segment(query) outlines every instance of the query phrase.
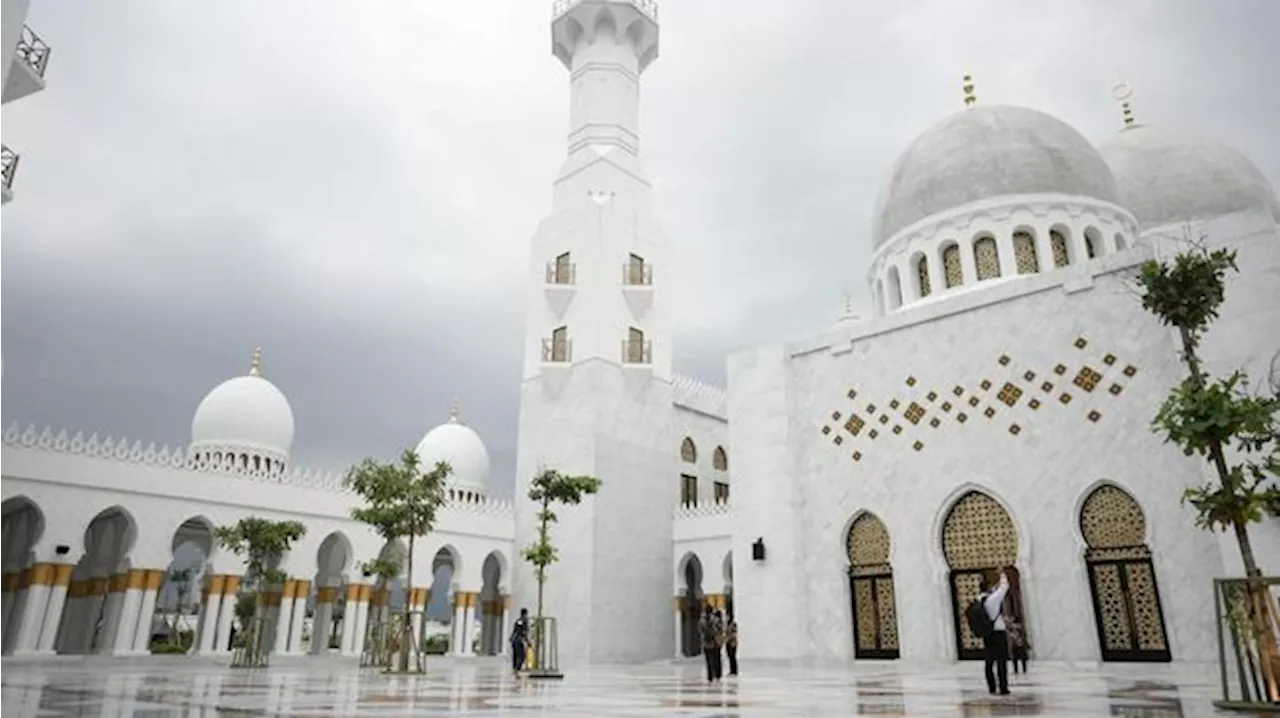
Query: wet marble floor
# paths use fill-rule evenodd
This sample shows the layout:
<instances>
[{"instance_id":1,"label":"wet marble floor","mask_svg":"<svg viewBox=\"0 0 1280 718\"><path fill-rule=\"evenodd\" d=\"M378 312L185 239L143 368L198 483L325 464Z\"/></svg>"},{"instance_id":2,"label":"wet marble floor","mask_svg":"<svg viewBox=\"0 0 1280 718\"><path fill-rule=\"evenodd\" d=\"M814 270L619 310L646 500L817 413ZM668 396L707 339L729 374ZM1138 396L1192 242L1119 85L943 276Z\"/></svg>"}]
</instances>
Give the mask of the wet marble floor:
<instances>
[{"instance_id":1,"label":"wet marble floor","mask_svg":"<svg viewBox=\"0 0 1280 718\"><path fill-rule=\"evenodd\" d=\"M1102 716L1186 717L1216 715L1211 705L1215 690L1213 666L1155 665L1072 666L1060 664L1033 664L1031 675L1012 678L1010 697L988 696L977 663L918 668L894 663L804 666L746 663L742 676L708 686L697 662L681 662L568 670L564 681L548 682L513 678L498 660L432 660L427 676L393 677L337 659L282 659L266 670L234 670L208 659L170 658L80 659L0 663L4 718L36 717L205 718L232 716L556 716L593 718L667 716L694 718L875 715L880 716Z\"/></svg>"}]
</instances>

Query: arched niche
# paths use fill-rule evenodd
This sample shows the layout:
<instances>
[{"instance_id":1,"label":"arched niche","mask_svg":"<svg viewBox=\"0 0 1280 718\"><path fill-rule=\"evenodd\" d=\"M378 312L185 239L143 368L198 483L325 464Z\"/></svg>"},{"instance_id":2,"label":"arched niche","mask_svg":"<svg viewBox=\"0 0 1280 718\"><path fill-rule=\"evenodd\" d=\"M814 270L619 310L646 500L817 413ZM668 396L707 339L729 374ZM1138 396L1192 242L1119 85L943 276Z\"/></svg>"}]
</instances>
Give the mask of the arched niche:
<instances>
[{"instance_id":1,"label":"arched niche","mask_svg":"<svg viewBox=\"0 0 1280 718\"><path fill-rule=\"evenodd\" d=\"M978 660L983 658L983 641L972 633L965 618L965 612L969 604L978 597L983 579L994 585L1001 570L1006 571L1011 584L1005 603L1005 615L1026 625L1024 606L1021 595L1021 578L1015 566L1018 554L1018 533L1013 519L999 502L982 491L972 490L962 495L950 508L942 527L942 549L949 568L953 619L958 657L962 660Z\"/></svg>"},{"instance_id":2,"label":"arched niche","mask_svg":"<svg viewBox=\"0 0 1280 718\"><path fill-rule=\"evenodd\" d=\"M890 538L887 528L874 513L864 512L853 519L845 540L848 562L854 655L857 659L895 659L899 657L899 637L896 613L895 590L890 562Z\"/></svg>"}]
</instances>

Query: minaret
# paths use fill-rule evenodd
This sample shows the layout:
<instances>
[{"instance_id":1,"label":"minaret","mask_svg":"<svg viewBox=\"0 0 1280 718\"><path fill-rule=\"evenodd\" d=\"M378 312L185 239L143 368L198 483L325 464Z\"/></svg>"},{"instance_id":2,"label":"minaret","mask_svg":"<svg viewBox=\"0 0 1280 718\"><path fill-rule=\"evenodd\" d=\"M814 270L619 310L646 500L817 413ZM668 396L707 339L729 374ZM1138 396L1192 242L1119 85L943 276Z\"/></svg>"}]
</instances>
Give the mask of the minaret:
<instances>
[{"instance_id":1,"label":"minaret","mask_svg":"<svg viewBox=\"0 0 1280 718\"><path fill-rule=\"evenodd\" d=\"M561 0L553 5L552 52L570 72L570 117L567 157L555 181L551 214L540 223L532 243L517 461L517 552L533 542L535 509L525 498L529 480L542 468L597 476L603 482L600 494L577 507L558 509L554 537L561 561L551 566L545 594L546 614L558 618L561 664L658 658L671 655L670 632L657 629L670 623L672 508L676 501L677 452L673 437L668 244L651 211L651 187L640 164L639 78L658 53L657 6L652 0ZM536 590L528 564L520 560L514 570L518 605L534 610Z\"/></svg>"}]
</instances>

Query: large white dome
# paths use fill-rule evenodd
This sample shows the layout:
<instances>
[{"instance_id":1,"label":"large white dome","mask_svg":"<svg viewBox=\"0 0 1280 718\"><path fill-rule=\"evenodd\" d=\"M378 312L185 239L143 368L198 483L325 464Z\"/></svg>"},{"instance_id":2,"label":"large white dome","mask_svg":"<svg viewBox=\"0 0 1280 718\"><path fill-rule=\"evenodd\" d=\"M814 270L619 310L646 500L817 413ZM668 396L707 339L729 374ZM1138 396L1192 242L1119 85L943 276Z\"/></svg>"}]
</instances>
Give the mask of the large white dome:
<instances>
[{"instance_id":1,"label":"large white dome","mask_svg":"<svg viewBox=\"0 0 1280 718\"><path fill-rule=\"evenodd\" d=\"M1115 178L1121 202L1134 213L1143 229L1207 220L1248 209L1267 208L1280 223L1280 203L1274 189L1260 170L1244 155L1219 142L1170 129L1137 125L1125 129L1099 147Z\"/></svg>"},{"instance_id":2,"label":"large white dome","mask_svg":"<svg viewBox=\"0 0 1280 718\"><path fill-rule=\"evenodd\" d=\"M490 466L490 459L484 443L476 432L461 422L456 405L448 421L430 430L417 446L416 451L423 469L428 470L442 460L450 464L452 471L447 483L451 486L474 491L483 494L487 493L487 485Z\"/></svg>"},{"instance_id":3,"label":"large white dome","mask_svg":"<svg viewBox=\"0 0 1280 718\"><path fill-rule=\"evenodd\" d=\"M930 216L977 201L1008 195L1048 193L1083 196L1117 203L1116 185L1105 161L1089 141L1068 124L1046 113L1014 106L977 106L957 113L921 134L896 160L880 193L873 226L873 242L877 247L907 227Z\"/></svg>"},{"instance_id":4,"label":"large white dome","mask_svg":"<svg viewBox=\"0 0 1280 718\"><path fill-rule=\"evenodd\" d=\"M260 352L255 352L254 362L249 375L232 378L219 384L204 397L197 408L192 423L192 449L243 449L283 461L287 459L293 441L295 428L292 410L285 396L274 384L261 376L259 370Z\"/></svg>"}]
</instances>

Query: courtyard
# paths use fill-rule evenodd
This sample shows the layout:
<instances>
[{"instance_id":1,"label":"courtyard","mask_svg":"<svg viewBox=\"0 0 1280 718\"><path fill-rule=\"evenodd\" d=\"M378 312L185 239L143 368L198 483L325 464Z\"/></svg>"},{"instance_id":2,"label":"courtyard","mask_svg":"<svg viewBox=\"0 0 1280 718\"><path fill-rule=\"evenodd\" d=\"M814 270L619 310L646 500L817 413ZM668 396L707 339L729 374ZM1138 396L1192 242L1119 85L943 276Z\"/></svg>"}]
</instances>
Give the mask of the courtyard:
<instances>
[{"instance_id":1,"label":"courtyard","mask_svg":"<svg viewBox=\"0 0 1280 718\"><path fill-rule=\"evenodd\" d=\"M1200 664L1108 664L1102 665L1032 664L1030 676L1011 677L1012 696L998 699L985 693L980 663L912 667L902 662L792 665L746 662L741 676L708 686L700 662L686 661L567 670L564 681L541 682L512 678L501 659L433 659L425 676L397 677L358 667L350 660L320 658L282 658L267 670L230 670L222 659L178 658L16 660L5 658L2 668L4 718L129 716L201 718L220 716L535 716L682 716L690 718L877 715L884 716L1105 716L1185 717L1214 715L1215 666Z\"/></svg>"}]
</instances>

